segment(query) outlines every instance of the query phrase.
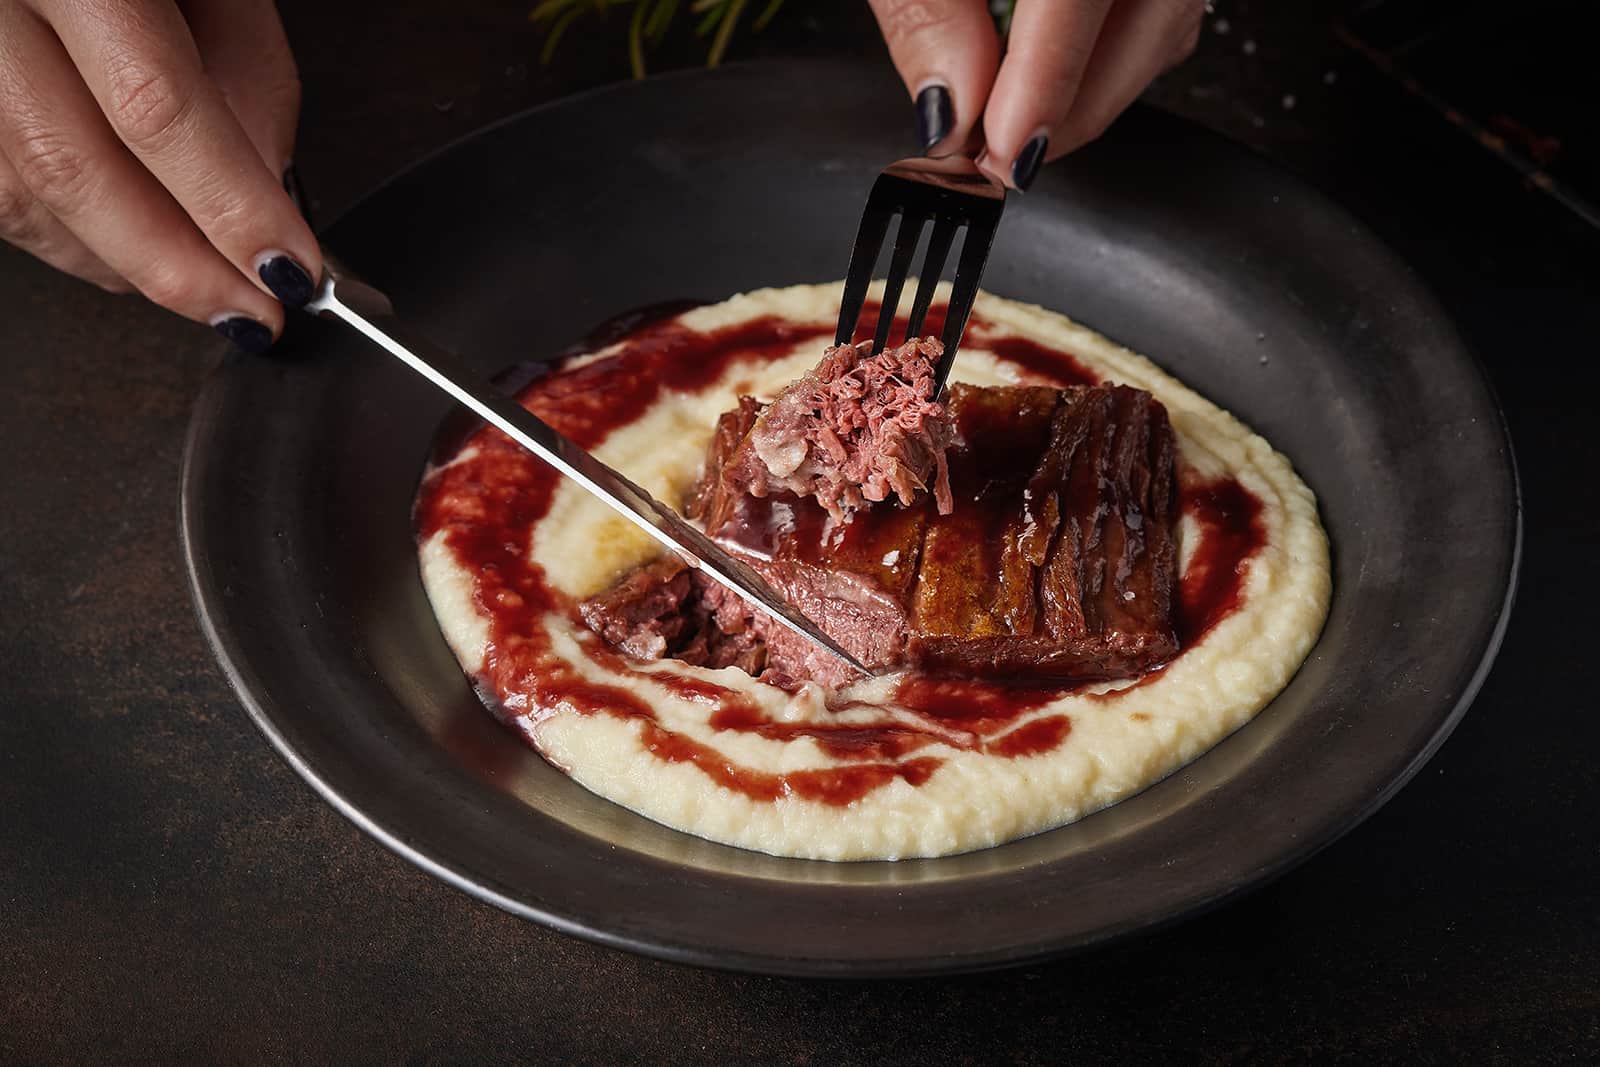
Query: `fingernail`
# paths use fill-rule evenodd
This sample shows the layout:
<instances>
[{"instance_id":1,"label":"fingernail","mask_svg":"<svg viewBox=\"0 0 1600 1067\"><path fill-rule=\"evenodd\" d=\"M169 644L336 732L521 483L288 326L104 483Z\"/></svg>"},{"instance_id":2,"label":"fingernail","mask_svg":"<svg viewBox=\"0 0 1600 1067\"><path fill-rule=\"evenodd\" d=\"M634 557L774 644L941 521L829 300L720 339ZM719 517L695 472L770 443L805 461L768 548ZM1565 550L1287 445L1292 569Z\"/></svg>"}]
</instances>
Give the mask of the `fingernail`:
<instances>
[{"instance_id":1,"label":"fingernail","mask_svg":"<svg viewBox=\"0 0 1600 1067\"><path fill-rule=\"evenodd\" d=\"M296 308L302 307L313 298L316 285L307 270L285 253L269 251L257 259L258 274L271 292L287 307Z\"/></svg>"},{"instance_id":2,"label":"fingernail","mask_svg":"<svg viewBox=\"0 0 1600 1067\"><path fill-rule=\"evenodd\" d=\"M927 152L950 133L953 125L953 106L948 89L942 85L929 85L918 93L915 103L917 115L918 133L923 153Z\"/></svg>"},{"instance_id":3,"label":"fingernail","mask_svg":"<svg viewBox=\"0 0 1600 1067\"><path fill-rule=\"evenodd\" d=\"M267 351L273 343L273 337L270 329L260 322L247 316L229 313L212 320L211 324L220 334L246 353L253 355L259 355Z\"/></svg>"},{"instance_id":4,"label":"fingernail","mask_svg":"<svg viewBox=\"0 0 1600 1067\"><path fill-rule=\"evenodd\" d=\"M1028 141L1013 162L1011 171L1013 184L1020 191L1025 191L1031 186L1042 164L1048 145L1048 137L1041 133Z\"/></svg>"}]
</instances>

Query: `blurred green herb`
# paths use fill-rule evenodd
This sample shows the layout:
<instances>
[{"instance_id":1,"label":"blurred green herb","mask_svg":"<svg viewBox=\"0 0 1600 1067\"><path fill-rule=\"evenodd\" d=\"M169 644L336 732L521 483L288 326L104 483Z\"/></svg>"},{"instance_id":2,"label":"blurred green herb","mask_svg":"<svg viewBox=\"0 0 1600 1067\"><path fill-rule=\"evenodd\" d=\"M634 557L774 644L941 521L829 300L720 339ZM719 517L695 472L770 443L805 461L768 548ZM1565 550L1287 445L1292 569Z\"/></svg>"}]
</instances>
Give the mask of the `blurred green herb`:
<instances>
[{"instance_id":1,"label":"blurred green herb","mask_svg":"<svg viewBox=\"0 0 1600 1067\"><path fill-rule=\"evenodd\" d=\"M630 65L635 79L646 75L646 50L660 43L683 9L698 17L694 32L700 38L711 38L706 65L716 67L725 55L736 28L747 13L748 0L646 0L541 0L529 14L530 21L544 26L546 35L540 58L541 64L549 64L562 37L573 23L586 14L604 15L611 10L632 7L627 36ZM781 9L784 0L766 0L750 24L753 32L762 30Z\"/></svg>"},{"instance_id":2,"label":"blurred green herb","mask_svg":"<svg viewBox=\"0 0 1600 1067\"><path fill-rule=\"evenodd\" d=\"M1008 34L1015 7L1015 0L991 0L990 11L996 21L999 32L1002 36Z\"/></svg>"}]
</instances>

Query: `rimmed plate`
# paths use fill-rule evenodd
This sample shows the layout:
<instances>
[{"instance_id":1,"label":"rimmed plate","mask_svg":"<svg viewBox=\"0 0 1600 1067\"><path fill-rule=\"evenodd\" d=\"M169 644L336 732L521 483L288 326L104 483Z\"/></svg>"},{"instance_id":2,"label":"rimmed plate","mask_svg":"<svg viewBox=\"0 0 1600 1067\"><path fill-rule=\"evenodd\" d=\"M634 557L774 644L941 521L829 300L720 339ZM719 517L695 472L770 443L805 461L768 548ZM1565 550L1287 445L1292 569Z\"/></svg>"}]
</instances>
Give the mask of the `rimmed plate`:
<instances>
[{"instance_id":1,"label":"rimmed plate","mask_svg":"<svg viewBox=\"0 0 1600 1067\"><path fill-rule=\"evenodd\" d=\"M210 641L249 713L290 764L336 807L392 849L480 898L576 935L676 960L755 971L828 975L907 974L1001 966L1087 946L1211 906L1287 869L1360 822L1414 774L1460 718L1486 673L1507 619L1520 541L1520 512L1510 446L1491 390L1448 319L1412 273L1354 218L1303 183L1219 138L1155 112L1137 111L1010 205L985 281L992 292L1057 308L1153 358L1268 436L1317 492L1333 548L1335 589L1326 631L1293 683L1251 723L1179 773L1080 823L994 849L940 860L847 864L779 859L713 844L659 826L592 795L543 762L484 712L437 631L417 574L408 509L433 434L449 405L421 381L329 323L297 320L275 359L230 358L202 393L191 424L182 488L182 533L198 611ZM394 179L330 229L326 242L394 297L403 314L489 372L532 355L555 354L603 320L634 307L839 276L870 177L906 145L904 93L885 70L776 62L648 81L570 99L485 130Z\"/></svg>"}]
</instances>

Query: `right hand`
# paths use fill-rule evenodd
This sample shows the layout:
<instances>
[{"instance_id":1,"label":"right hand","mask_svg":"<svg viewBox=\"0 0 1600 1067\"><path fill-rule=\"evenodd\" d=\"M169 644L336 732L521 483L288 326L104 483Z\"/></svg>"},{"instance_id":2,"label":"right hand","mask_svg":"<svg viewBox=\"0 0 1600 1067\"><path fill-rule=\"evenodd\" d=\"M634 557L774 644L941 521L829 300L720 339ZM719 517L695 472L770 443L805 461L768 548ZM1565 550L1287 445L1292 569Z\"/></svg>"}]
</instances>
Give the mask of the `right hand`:
<instances>
[{"instance_id":1,"label":"right hand","mask_svg":"<svg viewBox=\"0 0 1600 1067\"><path fill-rule=\"evenodd\" d=\"M135 290L187 318L210 323L246 350L263 351L282 330L285 304L304 304L323 268L317 242L281 183L291 157L299 100L297 72L272 0L187 0L181 12L175 0L0 0L0 237L52 265L113 291Z\"/></svg>"},{"instance_id":2,"label":"right hand","mask_svg":"<svg viewBox=\"0 0 1600 1067\"><path fill-rule=\"evenodd\" d=\"M978 165L1012 189L1025 190L1043 162L1059 157L1098 137L1158 74L1190 55L1199 37L1205 0L1016 0L1004 54L986 0L870 0L895 64L915 101L924 151L937 155L963 151L982 134Z\"/></svg>"}]
</instances>

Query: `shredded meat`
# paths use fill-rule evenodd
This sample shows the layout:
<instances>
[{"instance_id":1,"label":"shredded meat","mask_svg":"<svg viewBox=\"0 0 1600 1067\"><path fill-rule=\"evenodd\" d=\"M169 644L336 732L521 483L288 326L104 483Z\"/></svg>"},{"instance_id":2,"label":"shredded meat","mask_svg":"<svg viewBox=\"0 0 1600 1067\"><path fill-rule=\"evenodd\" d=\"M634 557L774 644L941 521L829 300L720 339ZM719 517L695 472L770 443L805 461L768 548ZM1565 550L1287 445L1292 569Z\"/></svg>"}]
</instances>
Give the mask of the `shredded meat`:
<instances>
[{"instance_id":1,"label":"shredded meat","mask_svg":"<svg viewBox=\"0 0 1600 1067\"><path fill-rule=\"evenodd\" d=\"M948 413L935 398L934 368L944 348L931 336L871 355L871 342L829 347L818 366L790 385L768 406L749 434L748 444L731 473L743 490L760 497L779 491L816 499L836 520L846 520L858 508L893 497L906 507L912 505L920 492L931 489L939 514L948 514L953 507L945 452L952 440Z\"/></svg>"}]
</instances>

